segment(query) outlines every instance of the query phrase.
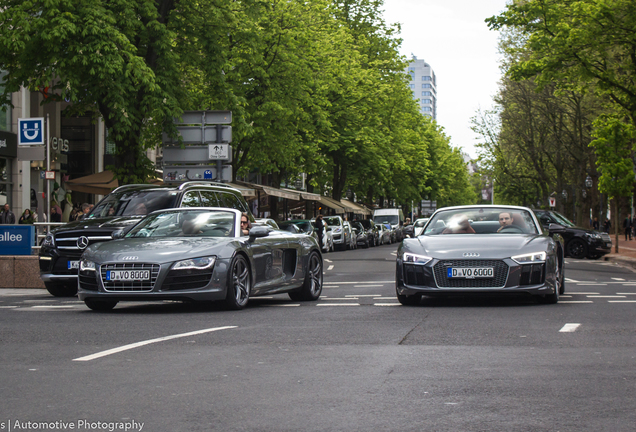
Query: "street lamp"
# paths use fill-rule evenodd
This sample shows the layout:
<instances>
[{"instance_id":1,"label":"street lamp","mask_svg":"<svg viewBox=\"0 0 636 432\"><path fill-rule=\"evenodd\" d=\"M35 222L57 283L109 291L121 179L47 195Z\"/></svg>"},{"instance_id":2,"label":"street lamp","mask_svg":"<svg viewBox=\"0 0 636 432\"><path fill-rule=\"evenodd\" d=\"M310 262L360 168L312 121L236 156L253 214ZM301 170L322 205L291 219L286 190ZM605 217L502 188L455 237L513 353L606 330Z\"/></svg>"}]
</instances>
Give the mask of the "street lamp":
<instances>
[{"instance_id":1,"label":"street lamp","mask_svg":"<svg viewBox=\"0 0 636 432\"><path fill-rule=\"evenodd\" d=\"M591 176L588 175L585 180L585 185L588 189L593 187L593 181L591 177Z\"/></svg>"}]
</instances>

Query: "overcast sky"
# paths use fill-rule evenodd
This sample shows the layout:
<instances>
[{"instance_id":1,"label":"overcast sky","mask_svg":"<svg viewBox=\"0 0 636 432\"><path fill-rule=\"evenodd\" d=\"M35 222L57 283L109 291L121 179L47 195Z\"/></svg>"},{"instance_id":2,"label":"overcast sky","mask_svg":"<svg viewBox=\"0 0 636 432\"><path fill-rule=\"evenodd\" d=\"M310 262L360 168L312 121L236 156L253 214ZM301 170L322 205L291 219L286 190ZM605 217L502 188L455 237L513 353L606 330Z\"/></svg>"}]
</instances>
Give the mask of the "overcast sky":
<instances>
[{"instance_id":1,"label":"overcast sky","mask_svg":"<svg viewBox=\"0 0 636 432\"><path fill-rule=\"evenodd\" d=\"M505 10L506 0L385 0L385 19L387 23L398 23L402 24L401 37L403 41L400 53L409 57L413 54L431 65L437 77L438 109L437 121L445 130L453 146L463 148L465 152L474 157L478 156L475 147L478 137L470 128L470 120L479 108L488 110L492 105L492 99L496 92L500 76L497 46L499 33L489 30L484 19Z\"/></svg>"}]
</instances>

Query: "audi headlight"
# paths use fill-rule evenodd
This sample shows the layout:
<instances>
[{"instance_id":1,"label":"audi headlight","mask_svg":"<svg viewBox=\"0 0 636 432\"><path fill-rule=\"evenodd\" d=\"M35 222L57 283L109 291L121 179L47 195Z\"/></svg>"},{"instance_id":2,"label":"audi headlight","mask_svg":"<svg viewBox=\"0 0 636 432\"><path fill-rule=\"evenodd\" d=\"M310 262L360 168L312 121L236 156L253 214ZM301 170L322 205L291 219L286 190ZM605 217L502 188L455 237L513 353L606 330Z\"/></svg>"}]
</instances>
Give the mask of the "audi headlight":
<instances>
[{"instance_id":1,"label":"audi headlight","mask_svg":"<svg viewBox=\"0 0 636 432\"><path fill-rule=\"evenodd\" d=\"M537 252L535 253L527 254L510 257L519 264L527 264L540 263L545 262L547 256L546 252Z\"/></svg>"},{"instance_id":2,"label":"audi headlight","mask_svg":"<svg viewBox=\"0 0 636 432\"><path fill-rule=\"evenodd\" d=\"M95 262L83 259L80 262L80 271L94 271L96 270L96 266Z\"/></svg>"},{"instance_id":3,"label":"audi headlight","mask_svg":"<svg viewBox=\"0 0 636 432\"><path fill-rule=\"evenodd\" d=\"M412 253L405 252L404 254L403 252L403 262L406 263L419 264L423 265L427 263L432 260L432 258L427 256L414 254Z\"/></svg>"},{"instance_id":4,"label":"audi headlight","mask_svg":"<svg viewBox=\"0 0 636 432\"><path fill-rule=\"evenodd\" d=\"M189 270L193 269L198 270L208 269L214 265L216 257L204 257L198 258L188 259L176 262L173 266L171 270Z\"/></svg>"},{"instance_id":5,"label":"audi headlight","mask_svg":"<svg viewBox=\"0 0 636 432\"><path fill-rule=\"evenodd\" d=\"M47 234L42 244L42 246L47 247L55 247L55 238L53 234L52 233L48 233L50 234Z\"/></svg>"}]
</instances>

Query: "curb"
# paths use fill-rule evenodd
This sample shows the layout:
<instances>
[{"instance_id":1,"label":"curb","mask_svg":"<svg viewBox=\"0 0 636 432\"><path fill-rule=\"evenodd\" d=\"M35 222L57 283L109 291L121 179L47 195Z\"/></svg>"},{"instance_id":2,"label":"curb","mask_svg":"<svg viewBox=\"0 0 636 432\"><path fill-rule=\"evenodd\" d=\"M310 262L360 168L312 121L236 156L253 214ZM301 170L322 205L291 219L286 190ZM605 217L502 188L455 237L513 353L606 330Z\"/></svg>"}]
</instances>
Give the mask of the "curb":
<instances>
[{"instance_id":1,"label":"curb","mask_svg":"<svg viewBox=\"0 0 636 432\"><path fill-rule=\"evenodd\" d=\"M606 261L612 262L622 266L628 267L634 269L636 269L636 258L628 257L627 256L615 255L613 256L609 255L602 258Z\"/></svg>"}]
</instances>

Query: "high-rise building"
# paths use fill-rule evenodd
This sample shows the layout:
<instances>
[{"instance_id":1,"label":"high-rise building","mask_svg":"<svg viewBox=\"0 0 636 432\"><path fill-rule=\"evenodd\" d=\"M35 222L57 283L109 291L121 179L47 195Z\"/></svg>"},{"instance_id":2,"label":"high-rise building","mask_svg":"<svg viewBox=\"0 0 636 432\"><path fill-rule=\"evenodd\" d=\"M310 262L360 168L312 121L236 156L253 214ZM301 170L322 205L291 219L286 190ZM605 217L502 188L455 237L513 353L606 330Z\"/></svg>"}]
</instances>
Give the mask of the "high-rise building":
<instances>
[{"instance_id":1,"label":"high-rise building","mask_svg":"<svg viewBox=\"0 0 636 432\"><path fill-rule=\"evenodd\" d=\"M437 118L437 99L436 76L431 66L422 59L418 59L414 55L408 66L408 73L410 76L410 87L413 92L414 99L419 102L420 110L424 115L432 116L433 120Z\"/></svg>"}]
</instances>

